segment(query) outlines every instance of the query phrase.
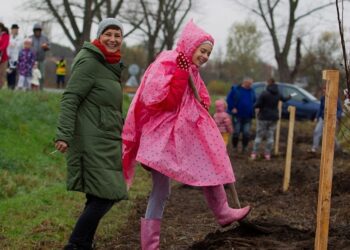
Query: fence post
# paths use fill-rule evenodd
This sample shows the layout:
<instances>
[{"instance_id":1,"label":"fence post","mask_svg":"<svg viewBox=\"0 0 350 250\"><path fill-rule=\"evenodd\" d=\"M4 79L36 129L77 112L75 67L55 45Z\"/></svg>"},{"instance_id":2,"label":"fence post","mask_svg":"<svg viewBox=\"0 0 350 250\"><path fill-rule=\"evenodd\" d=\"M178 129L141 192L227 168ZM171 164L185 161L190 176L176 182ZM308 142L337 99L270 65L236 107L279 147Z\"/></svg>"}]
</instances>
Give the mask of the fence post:
<instances>
[{"instance_id":1,"label":"fence post","mask_svg":"<svg viewBox=\"0 0 350 250\"><path fill-rule=\"evenodd\" d=\"M315 245L315 250L326 250L328 246L328 237L330 213L331 195L333 172L334 146L335 140L336 117L337 109L339 74L339 70L323 70L323 79L326 80L325 104L323 133L322 140L322 144L321 161L319 183L317 215L317 223Z\"/></svg>"},{"instance_id":2,"label":"fence post","mask_svg":"<svg viewBox=\"0 0 350 250\"><path fill-rule=\"evenodd\" d=\"M294 125L295 123L295 114L296 108L293 106L289 106L288 108L289 114L290 112L289 118L289 122L288 137L287 144L286 161L284 174L283 189L284 192L288 190L290 181L291 169L292 152L293 146Z\"/></svg>"}]
</instances>

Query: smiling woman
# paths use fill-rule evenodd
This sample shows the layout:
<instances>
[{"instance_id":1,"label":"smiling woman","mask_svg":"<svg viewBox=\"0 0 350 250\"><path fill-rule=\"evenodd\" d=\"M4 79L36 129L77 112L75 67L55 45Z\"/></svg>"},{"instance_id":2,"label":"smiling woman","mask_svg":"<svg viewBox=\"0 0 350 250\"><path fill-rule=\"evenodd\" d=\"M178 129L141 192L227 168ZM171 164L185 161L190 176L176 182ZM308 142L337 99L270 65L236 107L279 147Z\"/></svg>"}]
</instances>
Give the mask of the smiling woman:
<instances>
[{"instance_id":1,"label":"smiling woman","mask_svg":"<svg viewBox=\"0 0 350 250\"><path fill-rule=\"evenodd\" d=\"M72 68L72 74L62 98L61 109L56 138L56 149L63 153L67 151L67 159L68 171L67 186L69 190L84 192L87 200L85 207L76 224L65 249L92 249L94 235L100 220L110 209L114 203L127 198L126 186L123 178L121 162L122 97L120 78L121 72L124 67L120 61L121 57L120 50L123 39L123 28L118 19L108 18L101 21L98 28L96 39L91 43L85 42L83 47L74 60Z\"/></svg>"}]
</instances>

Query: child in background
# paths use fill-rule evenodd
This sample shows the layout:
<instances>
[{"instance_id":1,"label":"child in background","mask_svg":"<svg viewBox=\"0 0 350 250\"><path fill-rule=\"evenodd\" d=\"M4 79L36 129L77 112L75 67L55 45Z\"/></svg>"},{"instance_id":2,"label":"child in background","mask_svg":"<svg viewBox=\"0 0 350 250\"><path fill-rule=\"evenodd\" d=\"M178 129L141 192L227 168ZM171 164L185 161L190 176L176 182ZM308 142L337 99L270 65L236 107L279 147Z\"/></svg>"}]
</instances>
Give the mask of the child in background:
<instances>
[{"instance_id":1,"label":"child in background","mask_svg":"<svg viewBox=\"0 0 350 250\"><path fill-rule=\"evenodd\" d=\"M37 91L39 90L40 82L40 80L42 76L40 71L38 67L38 63L37 60L34 64L32 71L32 75L31 86L32 90Z\"/></svg>"},{"instance_id":2,"label":"child in background","mask_svg":"<svg viewBox=\"0 0 350 250\"><path fill-rule=\"evenodd\" d=\"M65 57L61 57L59 61L56 64L56 80L57 88L60 88L61 85L63 89L65 87L65 83L66 67L66 62L64 58Z\"/></svg>"},{"instance_id":3,"label":"child in background","mask_svg":"<svg viewBox=\"0 0 350 250\"><path fill-rule=\"evenodd\" d=\"M31 49L32 43L31 39L28 38L24 40L24 46L22 50L20 51L18 61L18 66L19 78L16 90L17 89L29 90L30 88L32 73L32 69L35 62L35 55L33 51Z\"/></svg>"},{"instance_id":4,"label":"child in background","mask_svg":"<svg viewBox=\"0 0 350 250\"><path fill-rule=\"evenodd\" d=\"M215 112L213 118L219 129L226 145L227 145L231 134L233 133L233 128L231 119L230 115L226 112L227 105L225 101L222 99L217 99L215 103Z\"/></svg>"}]
</instances>

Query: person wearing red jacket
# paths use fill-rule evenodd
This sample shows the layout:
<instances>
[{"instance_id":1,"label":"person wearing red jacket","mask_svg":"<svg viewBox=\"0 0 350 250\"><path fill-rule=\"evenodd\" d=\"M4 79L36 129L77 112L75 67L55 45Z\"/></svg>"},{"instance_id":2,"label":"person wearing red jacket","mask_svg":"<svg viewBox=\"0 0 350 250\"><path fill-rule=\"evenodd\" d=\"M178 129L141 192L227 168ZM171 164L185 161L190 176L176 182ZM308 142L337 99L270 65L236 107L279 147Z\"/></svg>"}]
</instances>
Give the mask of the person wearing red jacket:
<instances>
[{"instance_id":1,"label":"person wearing red jacket","mask_svg":"<svg viewBox=\"0 0 350 250\"><path fill-rule=\"evenodd\" d=\"M3 23L0 23L0 89L2 88L5 83L6 75L7 63L8 59L7 48L9 44L9 32L8 30Z\"/></svg>"}]
</instances>

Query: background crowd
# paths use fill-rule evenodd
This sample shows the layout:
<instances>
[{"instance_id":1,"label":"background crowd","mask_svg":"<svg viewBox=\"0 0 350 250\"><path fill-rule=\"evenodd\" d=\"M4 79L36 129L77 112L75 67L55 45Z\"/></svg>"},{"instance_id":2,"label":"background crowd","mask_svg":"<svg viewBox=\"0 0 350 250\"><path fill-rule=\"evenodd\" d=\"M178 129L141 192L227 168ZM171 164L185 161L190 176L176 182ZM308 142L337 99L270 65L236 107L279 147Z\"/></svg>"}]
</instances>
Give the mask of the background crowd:
<instances>
[{"instance_id":1,"label":"background crowd","mask_svg":"<svg viewBox=\"0 0 350 250\"><path fill-rule=\"evenodd\" d=\"M19 32L20 28L18 24L12 24L9 30L0 20L0 89L6 86L12 90L43 90L45 79L45 60L47 52L50 50L50 43L48 38L42 32L42 28L41 24L37 23L33 25L33 34L27 37L22 37ZM66 62L63 56L61 57L59 61L56 62L56 80L57 88L65 88Z\"/></svg>"}]
</instances>

